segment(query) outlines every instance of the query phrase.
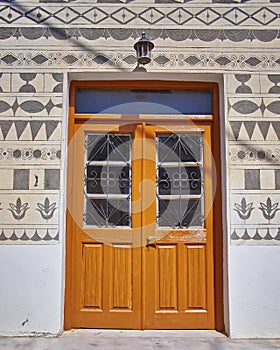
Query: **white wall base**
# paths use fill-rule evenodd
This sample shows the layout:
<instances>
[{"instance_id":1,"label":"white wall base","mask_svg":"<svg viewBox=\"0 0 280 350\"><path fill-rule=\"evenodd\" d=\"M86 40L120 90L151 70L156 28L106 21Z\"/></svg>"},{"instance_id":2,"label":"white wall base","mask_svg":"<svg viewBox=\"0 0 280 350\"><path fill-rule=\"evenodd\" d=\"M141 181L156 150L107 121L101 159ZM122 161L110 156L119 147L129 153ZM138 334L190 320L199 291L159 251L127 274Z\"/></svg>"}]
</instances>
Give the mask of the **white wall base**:
<instances>
[{"instance_id":1,"label":"white wall base","mask_svg":"<svg viewBox=\"0 0 280 350\"><path fill-rule=\"evenodd\" d=\"M0 245L0 278L1 282L0 295L0 335L6 336L25 335L59 334L62 330L62 282L64 278L62 275L61 250L60 245Z\"/></svg>"},{"instance_id":2,"label":"white wall base","mask_svg":"<svg viewBox=\"0 0 280 350\"><path fill-rule=\"evenodd\" d=\"M280 338L280 290L279 286L280 276L280 270L279 266L280 258L280 247L267 247L230 246L229 282L230 308L229 312L230 318L230 336L233 338Z\"/></svg>"}]
</instances>

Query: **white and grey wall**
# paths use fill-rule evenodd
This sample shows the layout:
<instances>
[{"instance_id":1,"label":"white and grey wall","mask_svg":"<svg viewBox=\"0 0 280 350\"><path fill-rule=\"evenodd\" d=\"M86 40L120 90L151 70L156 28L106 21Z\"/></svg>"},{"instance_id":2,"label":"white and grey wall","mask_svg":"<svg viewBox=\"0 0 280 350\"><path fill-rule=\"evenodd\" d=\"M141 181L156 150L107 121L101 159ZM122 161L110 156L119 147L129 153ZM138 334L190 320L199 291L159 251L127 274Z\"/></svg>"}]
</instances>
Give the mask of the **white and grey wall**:
<instances>
[{"instance_id":1,"label":"white and grey wall","mask_svg":"<svg viewBox=\"0 0 280 350\"><path fill-rule=\"evenodd\" d=\"M65 190L68 84L72 77L89 77L101 79L148 79L152 78L179 80L185 79L212 81L222 78L221 95L222 150L224 197L224 227L225 321L228 333L234 337L280 337L280 272L279 268L280 244L280 150L279 146L280 132L280 0L201 0L67 0L0 1L0 254L0 335L59 334L63 328L65 237ZM133 45L143 30L154 43L153 60L147 67L147 72L134 72L136 61Z\"/></svg>"}]
</instances>

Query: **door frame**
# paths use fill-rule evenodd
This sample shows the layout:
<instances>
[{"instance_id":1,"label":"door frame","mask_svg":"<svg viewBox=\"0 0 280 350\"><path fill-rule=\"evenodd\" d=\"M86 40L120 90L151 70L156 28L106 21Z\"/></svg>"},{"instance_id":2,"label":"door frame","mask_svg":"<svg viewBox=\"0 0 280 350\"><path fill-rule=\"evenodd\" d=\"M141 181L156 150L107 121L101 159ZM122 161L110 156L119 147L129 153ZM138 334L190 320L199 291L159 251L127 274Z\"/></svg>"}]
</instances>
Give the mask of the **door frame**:
<instances>
[{"instance_id":1,"label":"door frame","mask_svg":"<svg viewBox=\"0 0 280 350\"><path fill-rule=\"evenodd\" d=\"M128 80L117 80L109 81L72 81L70 87L69 111L68 122L68 147L74 135L76 117L78 116L75 112L75 103L76 105L75 95L76 89L83 88L125 89L126 88L140 89L159 90L163 89L196 90L211 90L212 94L213 113L212 114L212 153L216 169L216 190L213 205L213 227L218 228L215 232L213 239L214 277L215 323L215 329L222 332L225 330L224 321L223 282L223 247L222 202L221 179L221 162L220 151L221 135L220 137L219 87L218 83L210 82L188 82L161 80L138 80L134 81ZM72 328L71 312L72 306L72 280L71 276L72 268L72 246L73 242L72 235L72 227L74 223L67 206L66 215L66 270L65 287L64 310L64 330L68 330ZM67 187L67 202L71 196L71 180L69 175L70 171L68 166ZM94 114L79 115L78 121L81 123L93 118Z\"/></svg>"}]
</instances>

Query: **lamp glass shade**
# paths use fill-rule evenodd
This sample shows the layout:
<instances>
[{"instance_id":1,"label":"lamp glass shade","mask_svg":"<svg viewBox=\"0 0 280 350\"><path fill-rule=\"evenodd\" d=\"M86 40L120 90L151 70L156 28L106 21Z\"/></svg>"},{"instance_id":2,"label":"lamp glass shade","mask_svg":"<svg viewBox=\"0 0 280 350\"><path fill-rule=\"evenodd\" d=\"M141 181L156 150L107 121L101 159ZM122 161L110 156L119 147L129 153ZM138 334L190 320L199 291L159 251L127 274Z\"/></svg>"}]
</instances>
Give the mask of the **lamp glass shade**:
<instances>
[{"instance_id":1,"label":"lamp glass shade","mask_svg":"<svg viewBox=\"0 0 280 350\"><path fill-rule=\"evenodd\" d=\"M145 37L145 33L142 33L142 37L139 41L135 43L134 47L136 51L137 59L138 63L143 65L148 64L151 60L151 52L154 47L154 44Z\"/></svg>"}]
</instances>

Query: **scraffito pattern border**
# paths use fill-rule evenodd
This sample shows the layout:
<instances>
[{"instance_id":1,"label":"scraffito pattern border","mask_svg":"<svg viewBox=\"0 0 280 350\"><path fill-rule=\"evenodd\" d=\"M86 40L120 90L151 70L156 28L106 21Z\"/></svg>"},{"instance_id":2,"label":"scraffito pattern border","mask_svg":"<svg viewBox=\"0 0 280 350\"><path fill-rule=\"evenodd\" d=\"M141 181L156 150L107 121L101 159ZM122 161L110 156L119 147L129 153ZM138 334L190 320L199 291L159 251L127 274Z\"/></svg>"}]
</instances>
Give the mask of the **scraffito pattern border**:
<instances>
[{"instance_id":1,"label":"scraffito pattern border","mask_svg":"<svg viewBox=\"0 0 280 350\"><path fill-rule=\"evenodd\" d=\"M242 5L237 7L231 4L237 4L237 2L218 4L185 3L183 6L176 6L176 3L169 2L163 3L156 2L156 7L149 3L136 4L130 3L128 7L121 2L112 2L109 6L105 2L97 1L103 5L95 6L90 6L86 4L56 5L57 1L48 1L48 4L39 6L13 2L0 7L0 24L19 24L28 25L32 24L47 25L51 24L66 25L77 25L82 23L84 25L103 25L108 27L117 25L128 26L134 25L173 26L209 26L213 25L218 26L262 26L279 25L280 21L279 15L280 11L279 5L260 6L260 4Z\"/></svg>"},{"instance_id":2,"label":"scraffito pattern border","mask_svg":"<svg viewBox=\"0 0 280 350\"><path fill-rule=\"evenodd\" d=\"M79 46L79 40L95 41L101 39L109 39L123 41L130 39L136 39L140 37L144 29L148 38L152 40L160 39L165 40L169 39L176 42L195 41L209 42L218 41L228 41L234 43L258 41L262 43L267 43L280 39L280 30L276 29L263 30L255 29L167 29L157 29L121 28L75 28L74 26L70 28L46 27L4 27L0 28L0 40L3 41L13 38L18 39L22 38L33 41L40 39L53 39L58 41L73 40L76 45Z\"/></svg>"},{"instance_id":3,"label":"scraffito pattern border","mask_svg":"<svg viewBox=\"0 0 280 350\"><path fill-rule=\"evenodd\" d=\"M28 228L23 227L21 228L2 228L0 231L0 244L40 244L44 243L51 244L59 242L59 230L51 228Z\"/></svg>"},{"instance_id":4,"label":"scraffito pattern border","mask_svg":"<svg viewBox=\"0 0 280 350\"><path fill-rule=\"evenodd\" d=\"M28 67L33 68L33 67L45 69L46 67L53 68L103 68L115 70L122 70L136 68L136 58L134 53L115 52L104 50L101 52L96 51L92 52L70 50L64 51L45 51L1 50L0 59L0 67L5 68L9 67L13 68ZM280 55L264 55L263 53L249 54L232 54L230 53L226 54L185 53L172 53L166 53L154 54L152 61L147 67L151 70L157 70L171 68L175 71L187 68L211 70L243 70L249 70L266 71L267 69L279 72L280 62Z\"/></svg>"}]
</instances>

